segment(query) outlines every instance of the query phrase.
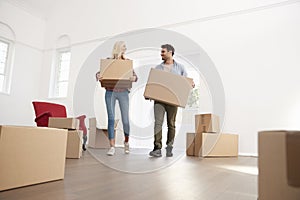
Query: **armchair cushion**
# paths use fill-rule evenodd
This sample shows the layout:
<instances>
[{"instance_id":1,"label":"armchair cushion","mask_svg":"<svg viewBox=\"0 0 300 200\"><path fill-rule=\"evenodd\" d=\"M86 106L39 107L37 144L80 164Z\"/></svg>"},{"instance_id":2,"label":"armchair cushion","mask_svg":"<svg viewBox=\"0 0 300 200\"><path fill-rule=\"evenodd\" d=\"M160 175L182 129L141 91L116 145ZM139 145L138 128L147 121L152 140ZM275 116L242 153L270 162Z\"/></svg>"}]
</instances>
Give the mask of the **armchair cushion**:
<instances>
[{"instance_id":1,"label":"armchair cushion","mask_svg":"<svg viewBox=\"0 0 300 200\"><path fill-rule=\"evenodd\" d=\"M37 123L37 126L42 127L47 127L48 125L48 121L49 117L53 117L52 116L51 112L47 111L45 112L44 112L40 114L35 118L35 122Z\"/></svg>"}]
</instances>

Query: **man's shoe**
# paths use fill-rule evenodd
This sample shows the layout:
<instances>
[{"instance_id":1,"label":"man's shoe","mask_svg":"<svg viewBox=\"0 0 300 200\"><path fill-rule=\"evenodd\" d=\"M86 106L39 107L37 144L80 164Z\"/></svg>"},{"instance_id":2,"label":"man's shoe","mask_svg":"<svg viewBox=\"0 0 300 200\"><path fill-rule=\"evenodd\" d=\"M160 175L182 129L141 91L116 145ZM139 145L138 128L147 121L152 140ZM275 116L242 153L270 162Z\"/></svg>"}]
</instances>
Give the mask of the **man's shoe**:
<instances>
[{"instance_id":1,"label":"man's shoe","mask_svg":"<svg viewBox=\"0 0 300 200\"><path fill-rule=\"evenodd\" d=\"M172 157L173 155L172 151L173 147L171 146L167 146L166 149L166 157Z\"/></svg>"},{"instance_id":2,"label":"man's shoe","mask_svg":"<svg viewBox=\"0 0 300 200\"><path fill-rule=\"evenodd\" d=\"M129 154L130 152L129 147L129 143L128 142L124 142L124 150L125 154Z\"/></svg>"},{"instance_id":3,"label":"man's shoe","mask_svg":"<svg viewBox=\"0 0 300 200\"><path fill-rule=\"evenodd\" d=\"M107 153L108 156L113 156L115 153L115 147L110 147L109 151Z\"/></svg>"},{"instance_id":4,"label":"man's shoe","mask_svg":"<svg viewBox=\"0 0 300 200\"><path fill-rule=\"evenodd\" d=\"M161 151L160 149L156 149L155 151L155 149L149 153L150 156L157 157L161 157L162 156Z\"/></svg>"},{"instance_id":5,"label":"man's shoe","mask_svg":"<svg viewBox=\"0 0 300 200\"><path fill-rule=\"evenodd\" d=\"M86 151L86 148L84 143L82 146L83 151Z\"/></svg>"}]
</instances>

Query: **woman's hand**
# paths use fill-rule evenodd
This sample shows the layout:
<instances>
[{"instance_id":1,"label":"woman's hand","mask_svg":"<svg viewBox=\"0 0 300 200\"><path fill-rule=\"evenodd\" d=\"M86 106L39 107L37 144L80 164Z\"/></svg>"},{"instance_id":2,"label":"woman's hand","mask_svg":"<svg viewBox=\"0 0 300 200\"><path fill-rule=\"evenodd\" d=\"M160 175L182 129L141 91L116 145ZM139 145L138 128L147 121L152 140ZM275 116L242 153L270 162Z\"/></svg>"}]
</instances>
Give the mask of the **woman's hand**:
<instances>
[{"instance_id":1,"label":"woman's hand","mask_svg":"<svg viewBox=\"0 0 300 200\"><path fill-rule=\"evenodd\" d=\"M103 77L100 75L100 72L97 72L96 75L96 81L101 81Z\"/></svg>"},{"instance_id":2,"label":"woman's hand","mask_svg":"<svg viewBox=\"0 0 300 200\"><path fill-rule=\"evenodd\" d=\"M137 78L137 76L133 75L135 76L131 76L130 79L131 82L136 82Z\"/></svg>"}]
</instances>

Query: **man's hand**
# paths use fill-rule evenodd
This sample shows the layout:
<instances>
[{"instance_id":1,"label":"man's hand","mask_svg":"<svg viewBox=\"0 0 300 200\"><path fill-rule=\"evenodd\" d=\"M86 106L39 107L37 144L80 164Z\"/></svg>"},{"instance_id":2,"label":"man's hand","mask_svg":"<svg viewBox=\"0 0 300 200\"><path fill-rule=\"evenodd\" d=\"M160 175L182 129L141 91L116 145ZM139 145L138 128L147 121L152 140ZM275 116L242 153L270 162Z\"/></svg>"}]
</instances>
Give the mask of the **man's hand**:
<instances>
[{"instance_id":1,"label":"man's hand","mask_svg":"<svg viewBox=\"0 0 300 200\"><path fill-rule=\"evenodd\" d=\"M192 86L194 89L195 85L194 81L192 81L192 82Z\"/></svg>"},{"instance_id":2,"label":"man's hand","mask_svg":"<svg viewBox=\"0 0 300 200\"><path fill-rule=\"evenodd\" d=\"M131 82L135 82L137 78L136 76L131 76L130 79Z\"/></svg>"}]
</instances>

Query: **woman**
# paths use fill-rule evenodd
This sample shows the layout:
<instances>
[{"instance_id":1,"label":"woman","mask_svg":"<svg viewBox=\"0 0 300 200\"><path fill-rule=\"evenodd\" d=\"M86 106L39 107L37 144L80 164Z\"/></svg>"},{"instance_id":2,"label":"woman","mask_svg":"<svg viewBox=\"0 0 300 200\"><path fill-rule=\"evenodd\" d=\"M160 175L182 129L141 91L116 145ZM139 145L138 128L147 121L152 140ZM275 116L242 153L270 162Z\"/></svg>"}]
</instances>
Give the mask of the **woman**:
<instances>
[{"instance_id":1,"label":"woman","mask_svg":"<svg viewBox=\"0 0 300 200\"><path fill-rule=\"evenodd\" d=\"M123 126L125 139L124 142L124 151L127 155L129 152L129 135L130 131L129 118L129 88L119 88L116 84L116 87L112 88L106 87L105 98L106 105L108 118L108 133L110 144L110 148L106 155L114 156L115 152L115 137L114 133L115 111L115 106L116 100L118 100L121 113L122 122ZM119 41L114 44L112 55L112 59L118 59L127 60L124 56L126 50L126 45L124 41ZM137 80L137 76L133 70L133 74L129 81L136 82ZM96 75L97 79L101 82L102 78L99 72Z\"/></svg>"}]
</instances>

